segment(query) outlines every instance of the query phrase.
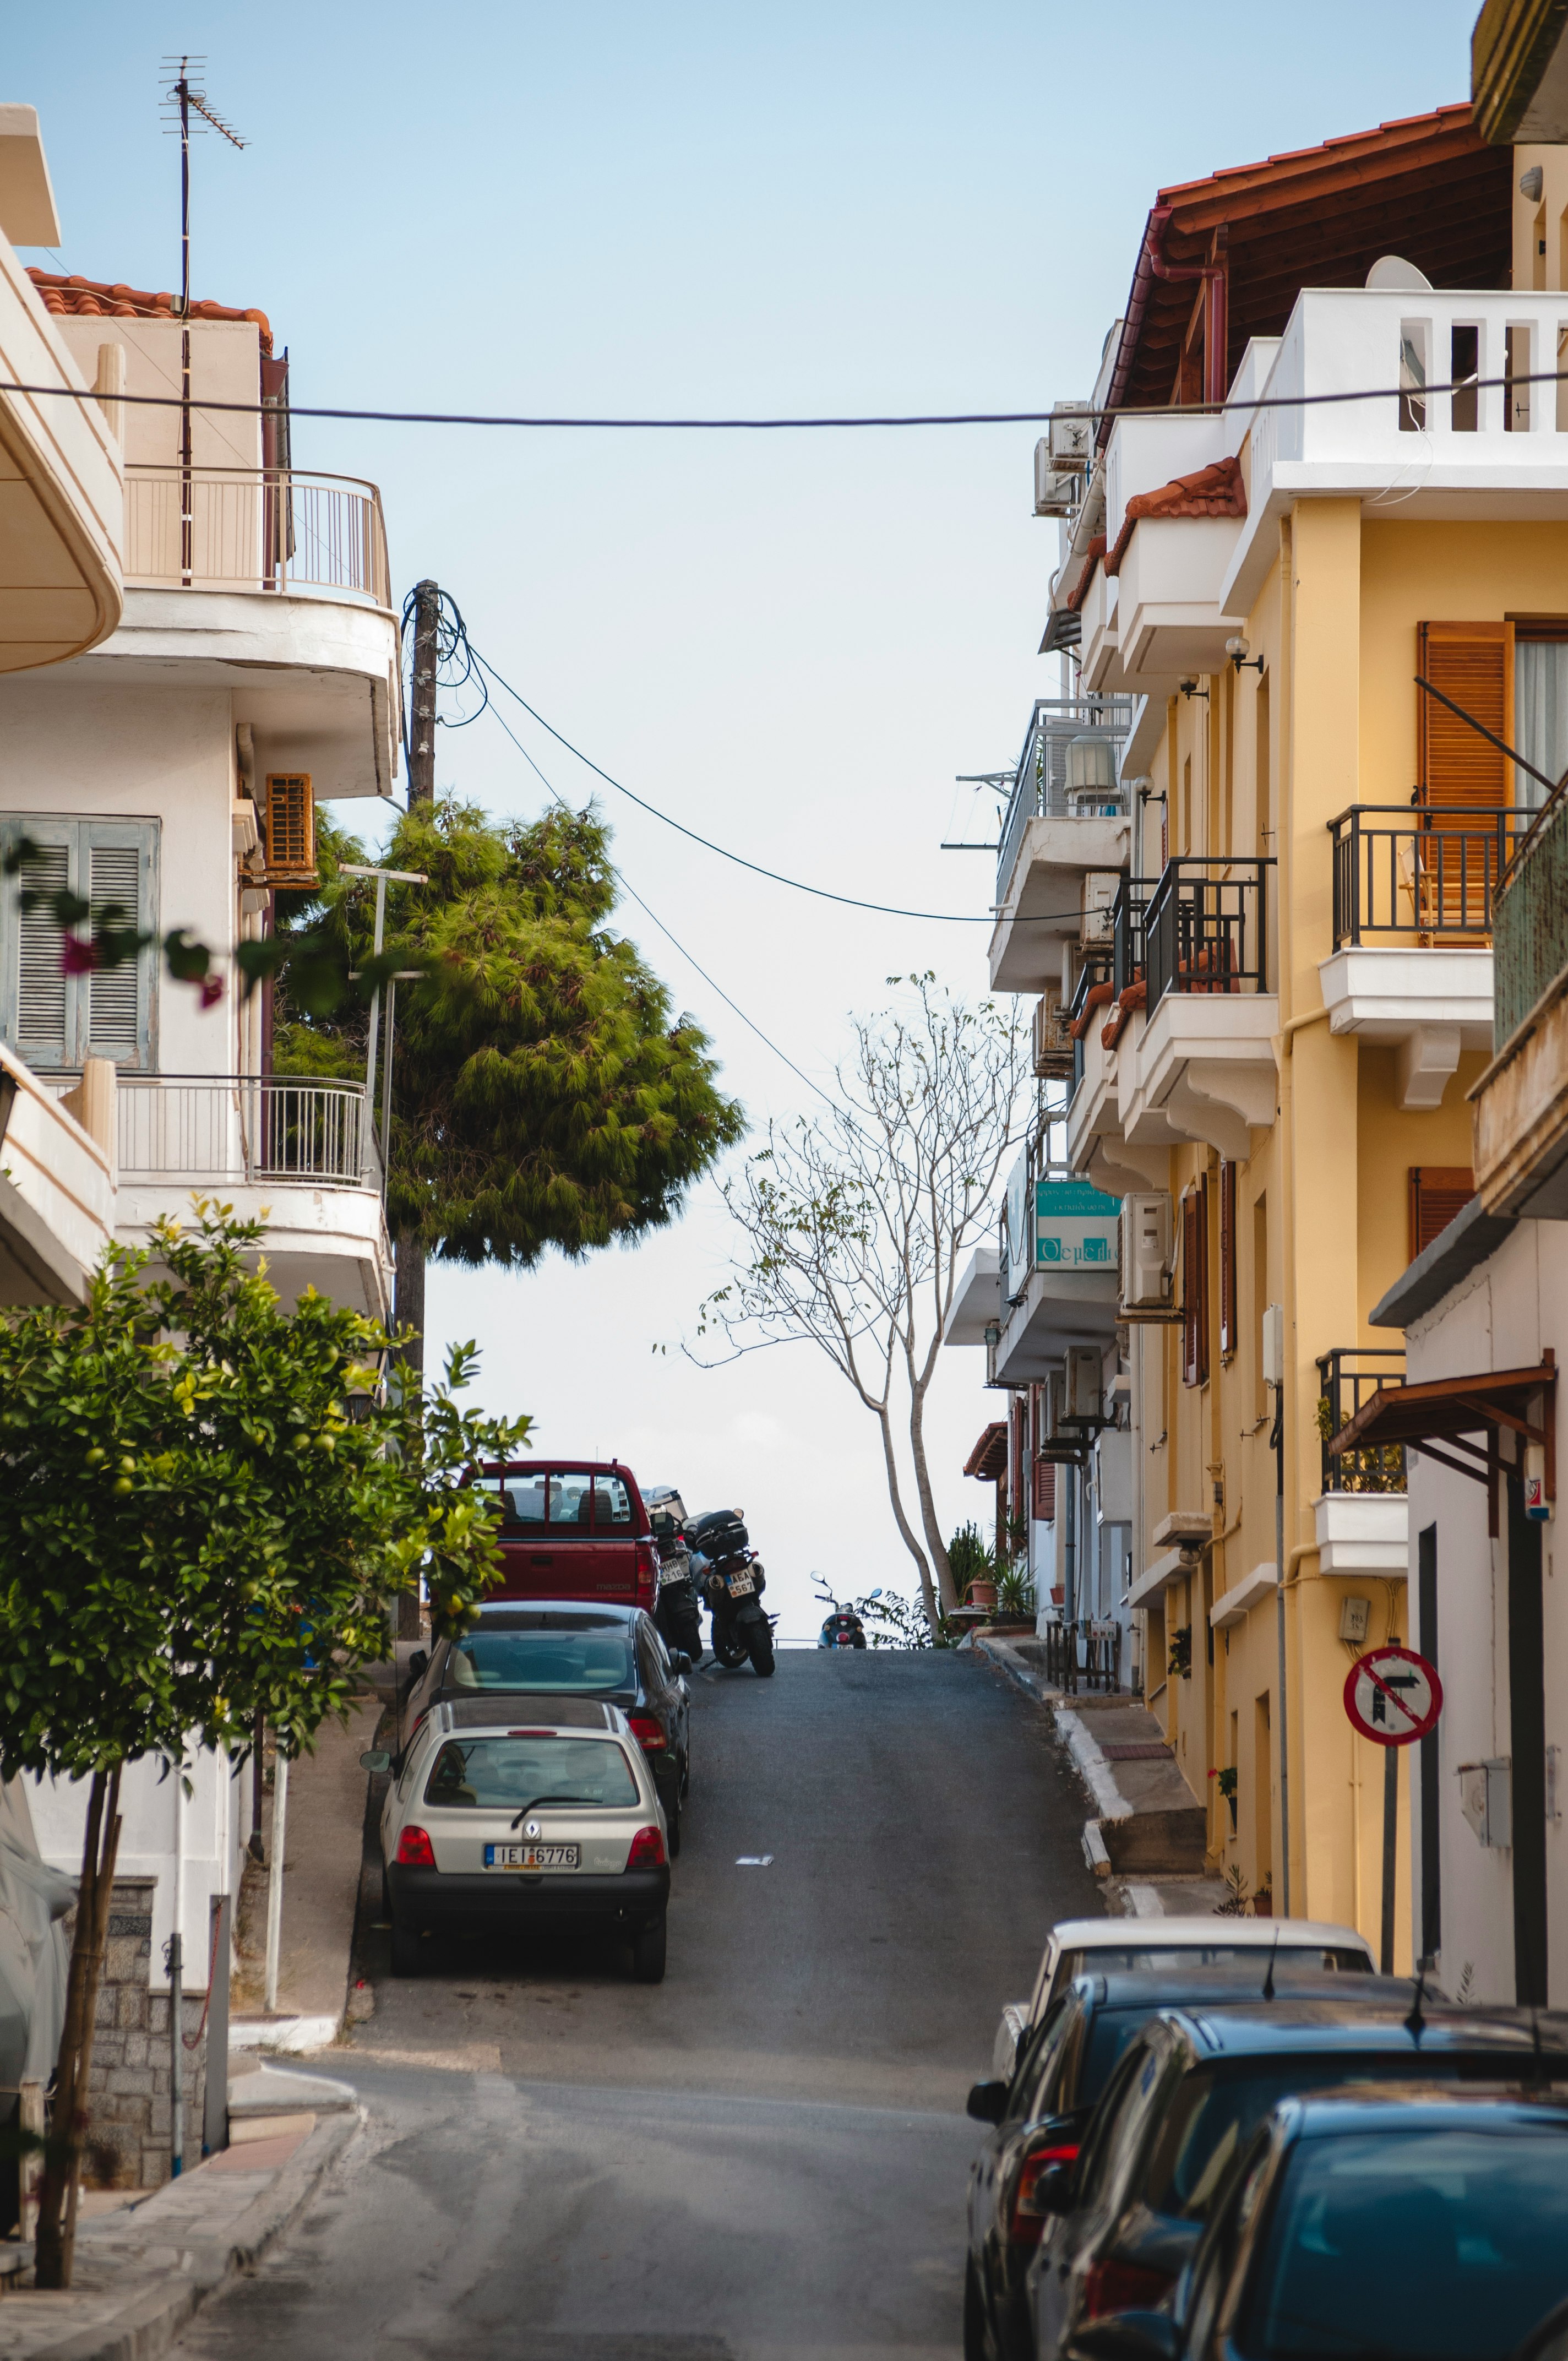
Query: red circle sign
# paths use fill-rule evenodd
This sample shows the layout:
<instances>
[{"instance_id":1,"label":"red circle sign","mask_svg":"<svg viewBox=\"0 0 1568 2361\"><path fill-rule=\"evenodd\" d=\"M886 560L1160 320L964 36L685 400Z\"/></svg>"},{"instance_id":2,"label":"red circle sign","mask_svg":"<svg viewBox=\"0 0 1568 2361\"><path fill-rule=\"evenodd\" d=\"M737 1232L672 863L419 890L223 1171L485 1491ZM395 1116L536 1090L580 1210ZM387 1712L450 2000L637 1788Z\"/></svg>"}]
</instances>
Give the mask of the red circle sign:
<instances>
[{"instance_id":1,"label":"red circle sign","mask_svg":"<svg viewBox=\"0 0 1568 2361\"><path fill-rule=\"evenodd\" d=\"M1437 1669L1414 1652L1401 1646L1387 1644L1370 1651L1353 1663L1344 1686L1344 1707L1351 1722L1361 1735L1385 1747L1410 1744L1429 1734L1438 1720L1444 1701Z\"/></svg>"}]
</instances>

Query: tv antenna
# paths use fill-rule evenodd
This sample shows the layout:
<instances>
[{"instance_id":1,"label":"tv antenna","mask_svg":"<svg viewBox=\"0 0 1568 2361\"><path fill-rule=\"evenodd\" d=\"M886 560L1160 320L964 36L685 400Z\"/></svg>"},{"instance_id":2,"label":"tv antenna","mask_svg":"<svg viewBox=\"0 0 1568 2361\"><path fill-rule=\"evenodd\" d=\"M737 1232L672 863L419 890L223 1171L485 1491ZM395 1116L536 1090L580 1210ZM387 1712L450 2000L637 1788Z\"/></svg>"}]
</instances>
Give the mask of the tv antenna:
<instances>
[{"instance_id":1,"label":"tv antenna","mask_svg":"<svg viewBox=\"0 0 1568 2361\"><path fill-rule=\"evenodd\" d=\"M188 54L164 56L165 80L162 108L166 133L178 132L181 142L181 258L180 315L181 327L181 587L191 587L193 572L193 506L192 489L190 225L190 143L192 136L214 129L240 150L248 143L211 105L204 90L193 85L191 71L205 69L205 57Z\"/></svg>"}]
</instances>

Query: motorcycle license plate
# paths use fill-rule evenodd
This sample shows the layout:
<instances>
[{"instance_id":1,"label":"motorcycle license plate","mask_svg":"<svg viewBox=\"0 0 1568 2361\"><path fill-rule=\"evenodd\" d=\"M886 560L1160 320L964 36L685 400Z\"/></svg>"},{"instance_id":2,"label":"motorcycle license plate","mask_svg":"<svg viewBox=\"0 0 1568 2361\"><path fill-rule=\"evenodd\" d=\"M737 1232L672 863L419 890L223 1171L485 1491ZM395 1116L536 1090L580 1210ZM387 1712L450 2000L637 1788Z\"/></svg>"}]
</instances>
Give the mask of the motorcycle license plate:
<instances>
[{"instance_id":1,"label":"motorcycle license plate","mask_svg":"<svg viewBox=\"0 0 1568 2361\"><path fill-rule=\"evenodd\" d=\"M730 1598L738 1598L753 1594L755 1587L754 1579L750 1572L742 1572L728 1576L728 1588Z\"/></svg>"},{"instance_id":2,"label":"motorcycle license plate","mask_svg":"<svg viewBox=\"0 0 1568 2361\"><path fill-rule=\"evenodd\" d=\"M678 1583L688 1578L687 1570L681 1566L666 1567L662 1566L659 1575L660 1588Z\"/></svg>"},{"instance_id":3,"label":"motorcycle license plate","mask_svg":"<svg viewBox=\"0 0 1568 2361\"><path fill-rule=\"evenodd\" d=\"M484 1850L485 1868L497 1870L576 1871L580 1865L580 1848L577 1844L499 1843L486 1845Z\"/></svg>"}]
</instances>

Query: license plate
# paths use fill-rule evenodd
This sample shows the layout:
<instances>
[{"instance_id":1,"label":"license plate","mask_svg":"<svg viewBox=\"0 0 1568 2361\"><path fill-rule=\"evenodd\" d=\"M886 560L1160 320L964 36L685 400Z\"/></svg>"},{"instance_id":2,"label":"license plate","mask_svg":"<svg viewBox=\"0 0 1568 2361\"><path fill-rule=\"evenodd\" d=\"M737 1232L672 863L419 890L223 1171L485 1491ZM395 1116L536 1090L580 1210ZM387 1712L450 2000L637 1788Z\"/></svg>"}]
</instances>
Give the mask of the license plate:
<instances>
[{"instance_id":1,"label":"license plate","mask_svg":"<svg viewBox=\"0 0 1568 2361\"><path fill-rule=\"evenodd\" d=\"M577 1844L501 1843L486 1845L484 1850L485 1868L503 1870L575 1871L579 1867L580 1848Z\"/></svg>"},{"instance_id":2,"label":"license plate","mask_svg":"<svg viewBox=\"0 0 1568 2361\"><path fill-rule=\"evenodd\" d=\"M663 1587L688 1579L688 1569L685 1566L677 1566L664 1567L661 1566L658 1584Z\"/></svg>"},{"instance_id":3,"label":"license plate","mask_svg":"<svg viewBox=\"0 0 1568 2361\"><path fill-rule=\"evenodd\" d=\"M727 1579L729 1593L733 1598L752 1594L755 1587L753 1577L749 1572L734 1574Z\"/></svg>"}]
</instances>

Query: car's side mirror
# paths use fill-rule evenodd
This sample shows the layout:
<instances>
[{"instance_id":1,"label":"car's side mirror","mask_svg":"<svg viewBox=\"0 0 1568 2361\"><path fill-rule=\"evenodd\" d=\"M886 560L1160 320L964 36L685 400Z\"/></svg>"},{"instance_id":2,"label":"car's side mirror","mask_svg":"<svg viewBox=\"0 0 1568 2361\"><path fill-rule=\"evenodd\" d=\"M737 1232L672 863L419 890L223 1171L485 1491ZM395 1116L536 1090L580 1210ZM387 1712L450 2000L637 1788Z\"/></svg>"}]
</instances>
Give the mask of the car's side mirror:
<instances>
[{"instance_id":1,"label":"car's side mirror","mask_svg":"<svg viewBox=\"0 0 1568 2361\"><path fill-rule=\"evenodd\" d=\"M679 1651L673 1651L670 1656L672 1669L677 1676L688 1674L693 1670L693 1661L688 1653Z\"/></svg>"},{"instance_id":2,"label":"car's side mirror","mask_svg":"<svg viewBox=\"0 0 1568 2361\"><path fill-rule=\"evenodd\" d=\"M362 1752L359 1758L360 1766L368 1773L377 1773L388 1772L392 1764L389 1750L378 1748Z\"/></svg>"},{"instance_id":3,"label":"car's side mirror","mask_svg":"<svg viewBox=\"0 0 1568 2361\"><path fill-rule=\"evenodd\" d=\"M973 2119L994 2125L1004 2120L1008 2085L1002 2081L989 2081L977 2083L970 2088L966 2103L966 2112Z\"/></svg>"},{"instance_id":4,"label":"car's side mirror","mask_svg":"<svg viewBox=\"0 0 1568 2361\"><path fill-rule=\"evenodd\" d=\"M429 1668L429 1656L426 1651L422 1648L413 1650L409 1657L407 1669L411 1686L420 1679Z\"/></svg>"},{"instance_id":5,"label":"car's side mirror","mask_svg":"<svg viewBox=\"0 0 1568 2361\"><path fill-rule=\"evenodd\" d=\"M1084 2323L1072 2335L1066 2349L1066 2361L1178 2361L1182 2341L1178 2323L1167 2313L1148 2312L1127 2312Z\"/></svg>"}]
</instances>

